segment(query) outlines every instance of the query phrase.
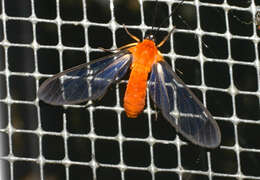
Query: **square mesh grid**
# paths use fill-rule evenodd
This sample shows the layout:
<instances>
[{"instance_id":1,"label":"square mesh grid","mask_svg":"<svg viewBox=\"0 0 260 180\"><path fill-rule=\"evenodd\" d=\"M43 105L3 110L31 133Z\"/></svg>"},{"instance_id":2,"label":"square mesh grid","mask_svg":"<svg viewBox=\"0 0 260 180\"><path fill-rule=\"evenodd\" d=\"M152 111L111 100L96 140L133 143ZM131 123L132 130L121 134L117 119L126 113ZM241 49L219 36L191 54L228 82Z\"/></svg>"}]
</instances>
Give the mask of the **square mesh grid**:
<instances>
[{"instance_id":1,"label":"square mesh grid","mask_svg":"<svg viewBox=\"0 0 260 180\"><path fill-rule=\"evenodd\" d=\"M154 0L58 0L54 1L38 0L2 0L0 6L0 117L0 153L1 157L0 172L1 179L21 180L26 179L60 179L83 179L98 180L109 179L120 180L141 179L145 180L192 179L260 179L260 145L259 141L260 123L260 88L259 33L253 23L257 2L248 0L233 1L229 0L220 0L214 3L210 0L188 0L169 21L165 23L159 34L158 42L175 26L177 27L169 41L160 50L179 75L202 101L218 122L222 133L222 142L220 148L209 151L192 145L176 134L174 129L159 115L156 119L154 108L148 97L144 112L136 119L127 119L122 106L127 76L118 84L110 88L102 100L86 108L83 104L58 107L45 104L37 99L37 91L43 80L63 70L105 55L98 47L109 48L119 47L132 41L122 28L125 23L130 32L139 37L144 37L146 31L151 28L154 11ZM174 0L159 0L159 4L157 24L167 17L180 1Z\"/></svg>"}]
</instances>

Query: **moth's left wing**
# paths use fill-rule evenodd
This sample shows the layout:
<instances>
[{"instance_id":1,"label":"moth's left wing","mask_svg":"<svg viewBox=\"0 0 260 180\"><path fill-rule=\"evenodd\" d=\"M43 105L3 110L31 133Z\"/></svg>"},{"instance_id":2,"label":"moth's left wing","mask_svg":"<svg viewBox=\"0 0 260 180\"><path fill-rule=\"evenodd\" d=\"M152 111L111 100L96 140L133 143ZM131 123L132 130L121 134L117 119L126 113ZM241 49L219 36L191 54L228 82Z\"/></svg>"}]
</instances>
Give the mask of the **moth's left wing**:
<instances>
[{"instance_id":1,"label":"moth's left wing","mask_svg":"<svg viewBox=\"0 0 260 180\"><path fill-rule=\"evenodd\" d=\"M164 60L153 65L152 70L149 81L149 92L152 99L156 105L161 111L163 116L170 122L170 124L176 128L176 130L193 143L199 145L203 147L212 148L219 146L221 138L220 130L216 122L210 113L202 104L198 99L192 92L176 74L171 68Z\"/></svg>"},{"instance_id":2,"label":"moth's left wing","mask_svg":"<svg viewBox=\"0 0 260 180\"><path fill-rule=\"evenodd\" d=\"M106 92L109 86L114 82L122 78L129 68L132 61L132 56L130 52L126 50L121 51L101 58L90 62L82 64L72 68L68 69L63 72L59 73L48 79L40 86L38 93L38 97L45 102L49 104L55 105L72 104L79 103L90 100L95 100L101 98Z\"/></svg>"}]
</instances>

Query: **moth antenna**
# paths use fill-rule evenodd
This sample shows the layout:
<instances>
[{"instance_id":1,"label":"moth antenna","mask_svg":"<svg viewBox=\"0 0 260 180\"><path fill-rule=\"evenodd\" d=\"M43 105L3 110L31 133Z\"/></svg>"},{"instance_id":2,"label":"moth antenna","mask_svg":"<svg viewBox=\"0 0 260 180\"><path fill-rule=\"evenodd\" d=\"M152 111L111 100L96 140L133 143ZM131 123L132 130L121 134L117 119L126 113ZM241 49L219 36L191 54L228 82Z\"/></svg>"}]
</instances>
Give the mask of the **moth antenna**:
<instances>
[{"instance_id":1,"label":"moth antenna","mask_svg":"<svg viewBox=\"0 0 260 180\"><path fill-rule=\"evenodd\" d=\"M155 23L157 15L158 9L158 0L156 0L155 3L156 3L155 8L155 12L154 10L155 14L153 17L152 24L152 33L154 31Z\"/></svg>"},{"instance_id":2,"label":"moth antenna","mask_svg":"<svg viewBox=\"0 0 260 180\"><path fill-rule=\"evenodd\" d=\"M173 16L174 13L178 10L181 5L183 5L184 1L185 0L182 0L173 10L170 15L166 18L164 20L159 26L156 31L154 35L155 36L156 36L160 29L166 22L169 18Z\"/></svg>"}]
</instances>

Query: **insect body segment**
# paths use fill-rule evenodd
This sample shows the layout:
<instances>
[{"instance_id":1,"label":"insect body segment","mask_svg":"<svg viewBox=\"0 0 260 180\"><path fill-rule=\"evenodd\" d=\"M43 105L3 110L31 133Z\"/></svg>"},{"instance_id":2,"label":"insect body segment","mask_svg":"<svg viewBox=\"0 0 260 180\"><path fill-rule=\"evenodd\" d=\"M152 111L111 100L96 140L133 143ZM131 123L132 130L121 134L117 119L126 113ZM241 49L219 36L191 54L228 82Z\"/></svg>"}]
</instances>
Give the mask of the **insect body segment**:
<instances>
[{"instance_id":1,"label":"insect body segment","mask_svg":"<svg viewBox=\"0 0 260 180\"><path fill-rule=\"evenodd\" d=\"M131 53L133 57L133 59L131 67L131 72L124 98L124 106L126 113L128 117L133 118L137 117L139 113L140 114L144 107L145 103L146 91L148 75L152 69L152 65L164 59L158 50L153 40L145 39L144 41L139 43L135 46L128 49Z\"/></svg>"}]
</instances>

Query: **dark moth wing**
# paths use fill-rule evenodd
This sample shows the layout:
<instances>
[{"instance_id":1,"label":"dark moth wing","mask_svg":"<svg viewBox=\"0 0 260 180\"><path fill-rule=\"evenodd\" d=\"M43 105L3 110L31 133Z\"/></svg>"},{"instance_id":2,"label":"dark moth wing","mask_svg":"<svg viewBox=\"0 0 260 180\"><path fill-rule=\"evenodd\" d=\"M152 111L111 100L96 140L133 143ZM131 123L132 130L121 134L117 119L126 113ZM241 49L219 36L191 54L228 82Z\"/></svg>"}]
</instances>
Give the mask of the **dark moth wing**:
<instances>
[{"instance_id":1,"label":"dark moth wing","mask_svg":"<svg viewBox=\"0 0 260 180\"><path fill-rule=\"evenodd\" d=\"M221 136L219 128L216 122L208 111L191 91L187 87L184 83L176 74L166 62L162 61L153 65L152 70L149 81L149 92L152 99L156 105L161 111L163 116L174 126L179 133L180 133L190 141L195 144L203 147L212 148L219 146L221 140Z\"/></svg>"},{"instance_id":2,"label":"dark moth wing","mask_svg":"<svg viewBox=\"0 0 260 180\"><path fill-rule=\"evenodd\" d=\"M60 73L46 80L40 87L38 93L38 97L45 102L49 104L57 105L68 104L73 104L83 102L89 100L95 100L102 97L105 93L108 87L116 80L121 78L127 71L130 65L132 60L132 56L126 49L117 53L77 66Z\"/></svg>"}]
</instances>

